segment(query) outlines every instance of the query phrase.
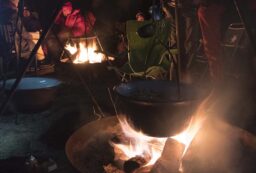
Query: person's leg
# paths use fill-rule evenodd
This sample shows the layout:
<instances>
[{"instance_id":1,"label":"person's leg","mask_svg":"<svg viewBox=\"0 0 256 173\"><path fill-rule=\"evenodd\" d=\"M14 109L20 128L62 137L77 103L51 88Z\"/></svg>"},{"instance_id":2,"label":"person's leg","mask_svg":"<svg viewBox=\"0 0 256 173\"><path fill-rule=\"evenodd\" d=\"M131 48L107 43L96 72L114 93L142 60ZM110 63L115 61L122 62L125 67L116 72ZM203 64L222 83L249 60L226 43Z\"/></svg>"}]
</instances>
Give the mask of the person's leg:
<instances>
[{"instance_id":1,"label":"person's leg","mask_svg":"<svg viewBox=\"0 0 256 173\"><path fill-rule=\"evenodd\" d=\"M61 35L51 32L50 32L44 41L43 46L44 51L46 54L47 58L47 63L53 64L57 64L59 63L61 58L64 58L62 57L61 57L67 38L66 40L61 37Z\"/></svg>"},{"instance_id":2,"label":"person's leg","mask_svg":"<svg viewBox=\"0 0 256 173\"><path fill-rule=\"evenodd\" d=\"M201 29L203 40L204 50L207 57L208 58L210 75L211 75L213 82L215 82L220 79L222 75L221 68L221 38L221 19L224 12L224 7L220 5L214 4L212 4L208 6L200 6L198 10L198 17Z\"/></svg>"}]
</instances>

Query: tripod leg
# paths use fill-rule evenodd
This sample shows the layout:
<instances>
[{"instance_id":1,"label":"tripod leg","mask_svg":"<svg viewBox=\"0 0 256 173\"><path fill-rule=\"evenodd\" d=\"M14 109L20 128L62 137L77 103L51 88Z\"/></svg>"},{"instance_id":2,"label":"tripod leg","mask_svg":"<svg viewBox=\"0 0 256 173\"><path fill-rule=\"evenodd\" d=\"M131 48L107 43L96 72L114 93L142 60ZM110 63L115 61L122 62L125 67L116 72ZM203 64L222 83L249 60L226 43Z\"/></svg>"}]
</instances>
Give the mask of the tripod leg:
<instances>
[{"instance_id":1,"label":"tripod leg","mask_svg":"<svg viewBox=\"0 0 256 173\"><path fill-rule=\"evenodd\" d=\"M252 22L250 22L251 16L245 13L245 10L248 11L244 5L243 3L239 3L237 0L233 0L233 2L239 15L242 22L244 26L247 33L249 39L251 43L255 54L256 54L256 40L255 35L252 30L256 30L255 24L252 24Z\"/></svg>"}]
</instances>

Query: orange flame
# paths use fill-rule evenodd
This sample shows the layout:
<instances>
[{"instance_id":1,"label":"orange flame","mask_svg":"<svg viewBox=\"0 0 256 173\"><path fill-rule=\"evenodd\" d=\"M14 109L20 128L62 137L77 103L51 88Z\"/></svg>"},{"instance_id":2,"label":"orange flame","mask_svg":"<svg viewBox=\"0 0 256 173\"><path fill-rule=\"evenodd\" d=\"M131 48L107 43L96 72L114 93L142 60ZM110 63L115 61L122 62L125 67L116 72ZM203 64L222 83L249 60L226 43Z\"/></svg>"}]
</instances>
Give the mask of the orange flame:
<instances>
[{"instance_id":1,"label":"orange flame","mask_svg":"<svg viewBox=\"0 0 256 173\"><path fill-rule=\"evenodd\" d=\"M202 126L204 119L205 118L199 118L195 116L194 118L193 116L189 124L189 125L184 131L177 135L171 137L171 138L176 140L181 143L185 146L182 156L183 157L187 151L191 143Z\"/></svg>"},{"instance_id":2,"label":"orange flame","mask_svg":"<svg viewBox=\"0 0 256 173\"><path fill-rule=\"evenodd\" d=\"M183 169L182 160L188 149L193 140L196 136L203 125L203 124L207 117L206 114L206 108L208 103L211 98L211 93L199 106L196 112L192 117L188 127L182 132L180 134L170 137L173 139L183 144L184 144L185 147L182 155L181 158L179 171L183 173Z\"/></svg>"},{"instance_id":3,"label":"orange flame","mask_svg":"<svg viewBox=\"0 0 256 173\"><path fill-rule=\"evenodd\" d=\"M157 138L148 136L139 131L134 130L129 124L125 118L119 118L119 122L121 126L122 130L125 135L129 140L129 144L116 144L112 143L112 146L122 152L121 160L127 160L134 157L139 156L143 157L148 159L147 165L146 163L144 167L154 165L157 160L161 157L165 144L168 138ZM185 147L181 157L180 163L180 167L179 171L183 173L182 159L186 153L190 145L197 134L201 128L203 124L206 119L206 105L210 97L204 100L200 105L197 110L194 116L192 116L191 120L188 126L184 131L177 135L169 137L185 145Z\"/></svg>"},{"instance_id":4,"label":"orange flame","mask_svg":"<svg viewBox=\"0 0 256 173\"><path fill-rule=\"evenodd\" d=\"M208 105L210 100L211 100L213 93L209 93L211 94L203 100L197 109L197 110L194 115L192 117L188 127L182 132L179 134L171 137L171 138L176 140L181 143L185 145L185 148L182 157L184 156L190 145L193 140L201 128L203 124L207 117L206 114L207 116L206 110L209 105Z\"/></svg>"},{"instance_id":5,"label":"orange flame","mask_svg":"<svg viewBox=\"0 0 256 173\"><path fill-rule=\"evenodd\" d=\"M82 42L79 43L79 46L76 45L76 44L72 46L71 44L67 44L65 47L65 49L69 51L71 55L75 55L75 59L73 61L75 64L88 62L91 63L99 63L103 61L105 59L103 54L102 53L98 53L94 52L97 50L97 45L95 40L92 40L94 41L86 44L86 41Z\"/></svg>"},{"instance_id":6,"label":"orange flame","mask_svg":"<svg viewBox=\"0 0 256 173\"><path fill-rule=\"evenodd\" d=\"M147 163L143 166L145 167L154 165L155 162L161 157L167 138L157 138L148 136L139 131L139 132L133 129L129 124L125 118L120 117L119 120L122 130L125 135L129 141L127 144L119 144L111 143L115 149L121 150L122 154L122 155L119 159L123 160L127 160L134 157L139 156L143 157L143 158L147 159Z\"/></svg>"}]
</instances>

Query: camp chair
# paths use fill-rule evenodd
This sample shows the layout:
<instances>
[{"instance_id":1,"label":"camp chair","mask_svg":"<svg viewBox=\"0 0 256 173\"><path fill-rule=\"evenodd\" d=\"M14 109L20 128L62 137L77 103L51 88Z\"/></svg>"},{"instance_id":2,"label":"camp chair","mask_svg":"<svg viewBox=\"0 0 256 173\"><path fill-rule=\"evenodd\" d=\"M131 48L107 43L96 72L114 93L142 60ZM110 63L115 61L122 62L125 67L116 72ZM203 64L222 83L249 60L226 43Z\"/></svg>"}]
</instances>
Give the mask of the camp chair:
<instances>
[{"instance_id":1,"label":"camp chair","mask_svg":"<svg viewBox=\"0 0 256 173\"><path fill-rule=\"evenodd\" d=\"M126 22L126 28L128 44L128 62L120 69L123 73L123 80L130 79L134 77L137 78L141 78L162 79L167 78L172 62L172 61L177 53L177 49L169 49L168 45L169 35L171 27L171 22L165 18L161 20L152 22L151 20L142 22L135 21L131 20ZM155 27L155 31L154 35L148 38L141 38L137 32L139 28L148 24L153 24Z\"/></svg>"}]
</instances>

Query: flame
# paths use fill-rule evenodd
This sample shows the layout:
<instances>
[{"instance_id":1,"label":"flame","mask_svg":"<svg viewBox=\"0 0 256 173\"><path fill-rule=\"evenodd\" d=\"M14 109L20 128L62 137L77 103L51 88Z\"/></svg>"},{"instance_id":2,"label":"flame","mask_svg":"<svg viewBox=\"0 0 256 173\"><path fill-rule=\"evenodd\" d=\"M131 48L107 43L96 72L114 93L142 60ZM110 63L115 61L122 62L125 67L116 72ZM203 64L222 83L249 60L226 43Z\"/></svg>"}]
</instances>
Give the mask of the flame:
<instances>
[{"instance_id":1,"label":"flame","mask_svg":"<svg viewBox=\"0 0 256 173\"><path fill-rule=\"evenodd\" d=\"M134 157L139 156L140 156L145 159L146 159L146 164L143 166L146 167L154 165L157 160L161 157L167 138L157 138L148 136L139 131L134 130L129 124L127 120L124 118L119 117L119 122L121 126L123 132L128 141L126 144L121 144L111 143L115 150L116 152L116 149L122 152L122 156L118 159L125 160L127 160Z\"/></svg>"},{"instance_id":2,"label":"flame","mask_svg":"<svg viewBox=\"0 0 256 173\"><path fill-rule=\"evenodd\" d=\"M114 148L115 154L120 159L125 161L137 156L144 158L148 162L142 167L149 167L155 164L155 163L161 156L165 145L168 138L160 138L152 137L145 135L142 131L137 131L131 127L126 118L119 117L119 122L121 126L123 132L128 142L119 144L111 143ZM182 159L189 147L191 143L202 126L205 119L206 118L199 113L192 117L190 122L188 126L184 131L177 135L169 137L185 145L181 158L179 171L183 172Z\"/></svg>"},{"instance_id":3,"label":"flame","mask_svg":"<svg viewBox=\"0 0 256 173\"><path fill-rule=\"evenodd\" d=\"M88 62L91 63L99 63L103 61L105 59L103 54L95 52L97 49L97 45L95 40L91 41L88 44L87 41L81 42L80 41L79 46L75 44L76 45L67 44L65 47L65 49L69 51L71 55L75 56L75 58L73 61L75 64Z\"/></svg>"},{"instance_id":4,"label":"flame","mask_svg":"<svg viewBox=\"0 0 256 173\"><path fill-rule=\"evenodd\" d=\"M197 134L198 133L207 117L207 108L209 108L209 104L211 99L213 95L213 91L212 93L202 101L194 115L195 116L192 116L191 120L187 128L182 132L181 133L171 137L171 138L176 140L181 143L185 145L184 151L182 155L182 157L185 155L190 145Z\"/></svg>"},{"instance_id":5,"label":"flame","mask_svg":"<svg viewBox=\"0 0 256 173\"><path fill-rule=\"evenodd\" d=\"M184 150L181 157L179 172L183 172L182 160L188 149L193 140L203 125L203 124L207 117L206 110L207 105L209 100L210 100L211 96L207 97L199 106L195 114L191 118L191 120L187 128L181 133L171 137L165 138L157 138L148 136L139 131L134 130L128 123L127 119L119 117L119 122L121 126L122 130L124 134L129 140L129 142L125 144L119 144L111 143L114 148L116 156L117 154L115 149L119 150L119 156L121 150L122 155L118 158L122 160L127 160L134 157L139 156L143 158L147 159L147 163L143 166L145 167L154 165L157 160L161 157L164 147L168 138L171 138L185 145Z\"/></svg>"},{"instance_id":6,"label":"flame","mask_svg":"<svg viewBox=\"0 0 256 173\"><path fill-rule=\"evenodd\" d=\"M65 46L65 50L66 48L71 54L71 55L75 54L78 50L79 49L75 46L70 45L72 44L68 44Z\"/></svg>"},{"instance_id":7,"label":"flame","mask_svg":"<svg viewBox=\"0 0 256 173\"><path fill-rule=\"evenodd\" d=\"M192 117L188 127L182 132L180 134L170 137L181 143L185 146L182 156L183 157L187 151L191 143L202 126L203 122L206 119L202 118L198 118L197 116L193 116L195 117Z\"/></svg>"},{"instance_id":8,"label":"flame","mask_svg":"<svg viewBox=\"0 0 256 173\"><path fill-rule=\"evenodd\" d=\"M188 126L184 131L177 135L170 137L173 139L183 144L184 144L185 147L181 157L179 170L180 172L184 172L183 169L183 165L182 160L186 153L189 147L193 140L196 136L203 125L207 117L206 109L212 96L212 92L207 98L203 100L203 101L199 106L196 112L192 117L190 122Z\"/></svg>"}]
</instances>

